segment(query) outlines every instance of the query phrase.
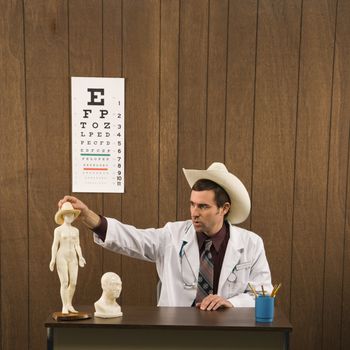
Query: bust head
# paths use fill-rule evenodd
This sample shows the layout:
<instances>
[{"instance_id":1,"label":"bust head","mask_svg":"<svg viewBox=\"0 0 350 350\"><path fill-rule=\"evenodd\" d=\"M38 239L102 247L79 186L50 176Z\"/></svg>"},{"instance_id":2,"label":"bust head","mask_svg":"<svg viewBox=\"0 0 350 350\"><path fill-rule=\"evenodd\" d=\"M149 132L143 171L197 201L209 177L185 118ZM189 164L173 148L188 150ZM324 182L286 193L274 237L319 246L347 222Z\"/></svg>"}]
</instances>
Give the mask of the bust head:
<instances>
[{"instance_id":1,"label":"bust head","mask_svg":"<svg viewBox=\"0 0 350 350\"><path fill-rule=\"evenodd\" d=\"M94 306L96 311L94 314L96 317L109 318L117 317L122 316L121 308L116 301L120 294L122 287L122 283L120 277L116 273L112 272L108 272L102 275L101 284L103 291L102 295L99 300L95 302Z\"/></svg>"},{"instance_id":2,"label":"bust head","mask_svg":"<svg viewBox=\"0 0 350 350\"><path fill-rule=\"evenodd\" d=\"M115 299L119 297L121 292L122 287L122 283L120 278L116 273L112 272L108 272L104 274L103 275L101 279L101 284L103 291L107 298L111 299Z\"/></svg>"}]
</instances>

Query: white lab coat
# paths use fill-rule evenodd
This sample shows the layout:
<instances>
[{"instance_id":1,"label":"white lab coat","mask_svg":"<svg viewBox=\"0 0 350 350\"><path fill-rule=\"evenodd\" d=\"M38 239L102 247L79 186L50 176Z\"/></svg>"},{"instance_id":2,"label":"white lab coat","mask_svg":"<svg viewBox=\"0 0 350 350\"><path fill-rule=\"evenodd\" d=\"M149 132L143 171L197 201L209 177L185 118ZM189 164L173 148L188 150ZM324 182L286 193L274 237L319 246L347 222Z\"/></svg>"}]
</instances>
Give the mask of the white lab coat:
<instances>
[{"instance_id":1,"label":"white lab coat","mask_svg":"<svg viewBox=\"0 0 350 350\"><path fill-rule=\"evenodd\" d=\"M155 229L138 229L132 226L124 224L114 219L107 218L108 226L104 243L95 233L94 238L95 242L105 248L124 255L156 263L157 270L162 286L157 306L191 306L196 296L197 280L199 269L199 251L196 233L191 221L173 222L167 223L163 228ZM236 307L254 307L254 298L252 294L247 292L249 282L259 291L262 284L267 291L272 291L270 270L266 257L262 239L254 233L230 224L230 238L228 242L220 276L217 294L227 299Z\"/></svg>"}]
</instances>

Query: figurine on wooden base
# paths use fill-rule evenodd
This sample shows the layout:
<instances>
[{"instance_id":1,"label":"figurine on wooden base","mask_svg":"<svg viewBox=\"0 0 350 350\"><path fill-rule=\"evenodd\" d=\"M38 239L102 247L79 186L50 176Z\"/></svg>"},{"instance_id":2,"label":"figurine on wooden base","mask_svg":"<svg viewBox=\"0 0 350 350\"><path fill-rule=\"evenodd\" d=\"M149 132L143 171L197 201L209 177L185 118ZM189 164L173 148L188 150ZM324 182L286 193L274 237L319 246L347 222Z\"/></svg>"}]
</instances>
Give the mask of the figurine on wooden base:
<instances>
[{"instance_id":1,"label":"figurine on wooden base","mask_svg":"<svg viewBox=\"0 0 350 350\"><path fill-rule=\"evenodd\" d=\"M102 276L101 281L102 291L103 289L102 295L98 301L94 304L96 312L94 313L95 317L107 318L111 318L118 317L122 316L121 308L116 300L120 295L122 287L122 283L120 277L116 273L112 272L107 272Z\"/></svg>"},{"instance_id":2,"label":"figurine on wooden base","mask_svg":"<svg viewBox=\"0 0 350 350\"><path fill-rule=\"evenodd\" d=\"M79 241L79 230L71 225L72 223L80 213L80 210L74 209L70 202L65 202L55 215L55 222L60 225L54 231L54 238L52 246L52 254L49 266L50 270L53 271L56 262L56 267L61 284L60 291L62 302L62 314L77 313L79 312L72 307L72 300L75 292L78 274L78 263L82 268L87 263L83 257Z\"/></svg>"}]
</instances>

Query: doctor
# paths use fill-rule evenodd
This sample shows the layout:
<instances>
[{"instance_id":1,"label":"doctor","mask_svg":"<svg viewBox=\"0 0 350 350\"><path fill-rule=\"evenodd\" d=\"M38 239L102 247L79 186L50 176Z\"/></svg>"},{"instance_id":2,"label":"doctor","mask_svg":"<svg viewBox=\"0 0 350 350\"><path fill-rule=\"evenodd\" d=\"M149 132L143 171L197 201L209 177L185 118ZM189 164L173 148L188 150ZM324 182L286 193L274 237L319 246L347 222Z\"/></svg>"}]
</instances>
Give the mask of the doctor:
<instances>
[{"instance_id":1,"label":"doctor","mask_svg":"<svg viewBox=\"0 0 350 350\"><path fill-rule=\"evenodd\" d=\"M161 284L158 306L196 306L203 310L216 310L223 307L254 307L254 298L248 286L248 282L260 291L262 285L268 292L272 290L270 270L266 257L262 239L254 233L233 225L243 222L248 216L250 211L250 199L247 191L239 179L228 171L223 163L214 163L206 170L182 169L191 188L190 203L191 220L179 222L170 222L161 228L139 229L122 223L114 219L97 215L78 199L71 196L66 196L58 202L59 208L68 201L77 209L81 211L80 217L84 224L94 231L94 241L105 248L121 254L155 263Z\"/></svg>"}]
</instances>

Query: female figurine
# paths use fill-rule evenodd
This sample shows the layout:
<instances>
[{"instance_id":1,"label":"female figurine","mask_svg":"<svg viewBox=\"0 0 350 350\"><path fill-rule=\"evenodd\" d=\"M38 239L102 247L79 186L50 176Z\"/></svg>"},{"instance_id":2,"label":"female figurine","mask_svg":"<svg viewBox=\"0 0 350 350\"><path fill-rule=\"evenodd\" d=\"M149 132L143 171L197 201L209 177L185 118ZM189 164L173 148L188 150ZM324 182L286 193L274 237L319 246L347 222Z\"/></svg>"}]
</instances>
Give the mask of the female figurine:
<instances>
[{"instance_id":1,"label":"female figurine","mask_svg":"<svg viewBox=\"0 0 350 350\"><path fill-rule=\"evenodd\" d=\"M55 215L55 222L60 225L54 231L54 238L52 246L52 255L49 267L52 272L54 270L55 262L61 286L60 292L62 303L62 314L74 313L78 313L72 305L72 301L76 286L78 273L78 264L83 268L86 262L82 255L82 253L79 241L79 230L71 225L71 224L80 213L80 210L75 210L70 202L65 202L60 209Z\"/></svg>"}]
</instances>

